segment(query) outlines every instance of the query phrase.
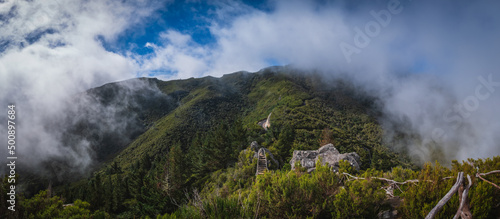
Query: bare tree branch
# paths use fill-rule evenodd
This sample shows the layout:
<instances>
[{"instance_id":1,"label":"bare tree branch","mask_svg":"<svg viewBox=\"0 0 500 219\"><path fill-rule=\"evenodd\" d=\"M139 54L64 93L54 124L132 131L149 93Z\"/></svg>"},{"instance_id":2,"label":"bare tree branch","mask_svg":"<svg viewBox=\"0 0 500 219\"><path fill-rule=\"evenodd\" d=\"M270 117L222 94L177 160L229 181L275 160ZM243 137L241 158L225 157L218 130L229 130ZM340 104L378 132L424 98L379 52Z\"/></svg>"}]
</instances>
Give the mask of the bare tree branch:
<instances>
[{"instance_id":1,"label":"bare tree branch","mask_svg":"<svg viewBox=\"0 0 500 219\"><path fill-rule=\"evenodd\" d=\"M392 184L397 184L402 185L408 183L413 183L420 182L420 180L415 179L411 180L407 180L403 182L400 182L393 180L385 178L377 177L369 177L372 179L376 179L388 182ZM346 173L342 173L345 175L357 180L361 179L365 179L366 181L366 178L351 176L353 175ZM431 180L423 180L429 182L434 182Z\"/></svg>"},{"instance_id":2,"label":"bare tree branch","mask_svg":"<svg viewBox=\"0 0 500 219\"><path fill-rule=\"evenodd\" d=\"M426 217L426 219L434 218L439 211L451 198L453 194L457 192L459 187L461 186L464 179L463 172L459 172L457 176L457 181L453 186L448 192L429 213ZM472 216L467 203L467 199L468 193L472 184L471 178L467 174L468 183L461 195L460 204L459 208L454 218L460 218L458 217L467 218L472 218ZM369 177L372 179L376 179L388 182L391 185L387 187L382 187L391 197L393 193L389 191L389 187L393 188L396 187L402 192L398 185L403 185L407 183L416 183L422 181L415 179L411 180L407 180L403 182L399 182L394 180L378 177ZM500 173L500 170L495 170L485 173L476 173L476 177L500 189L500 186L497 185L481 177L487 175L496 173ZM348 173L341 173L347 177L348 181L353 180L366 180L366 178L358 177L352 175ZM447 177L441 179L444 180L453 178L453 176ZM424 180L428 182L434 182L431 180Z\"/></svg>"},{"instance_id":3,"label":"bare tree branch","mask_svg":"<svg viewBox=\"0 0 500 219\"><path fill-rule=\"evenodd\" d=\"M459 187L462 183L463 179L463 172L459 172L458 174L456 183L453 186L448 192L438 203L429 213L425 218L427 219L431 219L435 217L435 216L451 198L452 197L454 193L456 193Z\"/></svg>"},{"instance_id":4,"label":"bare tree branch","mask_svg":"<svg viewBox=\"0 0 500 219\"><path fill-rule=\"evenodd\" d=\"M472 184L472 183L471 179L469 175L467 175L468 183L467 187L465 189L462 194L460 205L457 212L454 217L454 219L458 219L460 216L464 219L467 218L471 218L470 209L469 211L468 207L466 211L464 211L465 206L467 202L467 198L469 190Z\"/></svg>"},{"instance_id":5,"label":"bare tree branch","mask_svg":"<svg viewBox=\"0 0 500 219\"><path fill-rule=\"evenodd\" d=\"M482 175L484 174L477 173L476 176L477 177L488 183L489 183L499 189L500 189L500 187L497 185L481 177L481 175Z\"/></svg>"},{"instance_id":6,"label":"bare tree branch","mask_svg":"<svg viewBox=\"0 0 500 219\"><path fill-rule=\"evenodd\" d=\"M486 173L479 173L479 175L483 176L495 173L500 173L500 170L493 170L495 171L491 171Z\"/></svg>"},{"instance_id":7,"label":"bare tree branch","mask_svg":"<svg viewBox=\"0 0 500 219\"><path fill-rule=\"evenodd\" d=\"M257 219L259 214L260 203L261 203L260 195L259 194L257 208L255 214L255 219Z\"/></svg>"}]
</instances>

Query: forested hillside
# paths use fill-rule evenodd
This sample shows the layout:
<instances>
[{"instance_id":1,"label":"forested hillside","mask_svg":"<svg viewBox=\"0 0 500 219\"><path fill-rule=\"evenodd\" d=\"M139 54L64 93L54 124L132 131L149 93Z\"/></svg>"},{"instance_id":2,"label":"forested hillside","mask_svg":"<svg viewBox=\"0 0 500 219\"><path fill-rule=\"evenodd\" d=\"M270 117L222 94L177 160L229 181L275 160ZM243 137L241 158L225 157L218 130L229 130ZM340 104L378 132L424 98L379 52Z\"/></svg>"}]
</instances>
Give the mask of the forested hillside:
<instances>
[{"instance_id":1,"label":"forested hillside","mask_svg":"<svg viewBox=\"0 0 500 219\"><path fill-rule=\"evenodd\" d=\"M494 218L500 216L500 190L475 175L500 169L500 156L490 159L455 162L449 167L433 164L418 165L402 151L398 151L391 143L383 141L384 131L377 119L381 114L376 99L345 80L325 78L317 74L284 67L272 67L255 73L239 72L216 78L211 77L171 81L152 79L136 79L152 89L141 89L142 94L133 94L134 103L124 103L119 84L110 84L87 91L93 98L103 104L114 104L124 116L129 112L135 115L132 125L118 136L113 135L112 129L106 136L94 140L94 148L97 161L91 174L79 179L67 180L35 196L23 198L16 216L38 218L65 218L72 215L90 218L134 218L146 217L177 218L253 218L257 217L278 218L376 218L380 213L402 218L424 218L454 184L458 171L472 176L472 186L468 194L470 211L475 218ZM360 156L361 168L357 172L348 162L341 162L338 173L331 171L328 167L318 164L315 171L308 173L299 167L292 171L289 162L294 150L315 150L326 143L333 143L340 153L355 152ZM270 166L266 174L255 176L257 161L249 147L253 140L270 151L279 164ZM82 136L92 139L95 124L83 122L72 128L67 136ZM456 194L438 214L437 218L449 218L456 214L460 200ZM267 131L257 124L267 117L271 112L271 125ZM496 184L500 184L500 174L490 174L482 177ZM75 203L69 207L62 207L66 203ZM1 185L3 195L7 188ZM5 211L0 216L9 216ZM51 179L46 177L47 186Z\"/></svg>"}]
</instances>

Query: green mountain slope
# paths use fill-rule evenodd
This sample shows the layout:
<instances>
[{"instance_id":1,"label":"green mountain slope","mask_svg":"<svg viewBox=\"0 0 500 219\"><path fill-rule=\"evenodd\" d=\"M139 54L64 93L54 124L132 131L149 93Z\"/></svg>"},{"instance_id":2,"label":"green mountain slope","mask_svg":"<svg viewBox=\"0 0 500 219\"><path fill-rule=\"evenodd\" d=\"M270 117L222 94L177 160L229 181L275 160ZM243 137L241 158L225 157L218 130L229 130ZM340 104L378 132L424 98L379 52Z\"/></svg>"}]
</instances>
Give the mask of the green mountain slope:
<instances>
[{"instance_id":1,"label":"green mountain slope","mask_svg":"<svg viewBox=\"0 0 500 219\"><path fill-rule=\"evenodd\" d=\"M172 211L178 208L170 200L185 200L185 191L202 190L211 182L210 178L213 173L235 166L241 151L249 146L251 141L256 141L271 151L281 163L273 169L287 169L293 150L311 150L319 148L324 143L334 143L341 153L356 152L361 156L362 169L373 168L386 171L396 166L410 167L414 168L408 158L390 150L382 141L383 131L376 120L377 110L372 97L357 90L348 82L340 80L328 80L316 74L285 67L271 67L255 73L241 72L225 75L220 78L207 77L203 78L171 81L162 81L155 79L140 79L148 86L157 87L161 94L148 93L162 98L149 98L145 96L142 101L128 109L137 114L145 130L138 135L125 136L134 139L125 147L111 150L102 145L95 153L104 153L115 158L109 158L104 165L89 178L66 186L59 187L58 191L69 200L81 199L89 201L100 209L115 214L128 215L147 214L152 215ZM113 96L113 90L108 91L111 84L95 89L90 93L99 94L96 98L105 102L107 96ZM266 118L271 112L271 127L267 132L256 123Z\"/></svg>"},{"instance_id":2,"label":"green mountain slope","mask_svg":"<svg viewBox=\"0 0 500 219\"><path fill-rule=\"evenodd\" d=\"M415 166L404 153L392 150L393 146L382 141L385 132L376 120L382 114L378 109L375 98L358 89L346 80L325 78L313 72L306 72L287 67L271 67L255 73L239 72L216 78L211 77L170 81L144 78L109 84L88 91L77 98L66 119L69 125L62 127L65 144L77 146L80 141L90 142L96 156L92 174L86 177L66 169L75 169L68 160L60 160L61 174L39 176L38 184L26 185L34 193L42 189L40 182L54 182L53 189L26 199L21 196L19 211L15 217L43 217L124 218L154 217L163 218L253 218L257 217L276 218L375 218L379 214L405 218L423 218L454 183L453 179L460 172L471 175L473 184L469 194L470 213L476 218L498 217L500 191L476 176L476 171L484 173L500 169L500 157L483 160L470 159L464 163L453 162L452 168L429 164L419 167ZM301 167L291 170L290 159L294 150L314 150L327 143L333 143L340 153L356 152L362 161L359 172L347 162L339 162L339 172L334 172L318 163L314 172L308 173ZM269 172L256 176L257 159L249 146L254 141L269 150L277 161L268 164ZM459 204L459 198L454 196L438 214L436 218L448 218L454 215ZM271 126L266 130L258 124L269 116ZM500 183L500 175L483 175L494 183ZM398 181L412 180L412 183L392 184L387 179ZM63 207L62 203L76 203L71 208ZM1 183L0 191L8 191L5 183ZM0 211L0 216L8 217L8 212ZM30 178L27 172L19 177ZM409 137L400 134L402 140Z\"/></svg>"},{"instance_id":3,"label":"green mountain slope","mask_svg":"<svg viewBox=\"0 0 500 219\"><path fill-rule=\"evenodd\" d=\"M254 140L271 151L280 163L271 169L287 169L293 150L313 150L326 143L334 143L341 153L356 152L361 156L361 169L374 168L387 171L396 166L416 168L406 157L390 150L382 141L383 132L375 117L378 113L372 97L356 89L345 80L328 80L316 74L285 67L271 67L255 73L241 72L225 75L220 78L207 77L196 79L165 81L154 79L135 79L120 83L134 84L140 81L141 86L125 86L129 91L124 97L123 86L109 84L89 91L94 100L104 106L121 105L118 112L133 115L133 124L139 124L137 130L132 132L120 132L124 136L114 136L117 142L109 139L101 140L95 150L104 163L92 176L74 183L61 186L55 189L69 201L81 199L91 202L94 208L125 217L145 214L153 216L157 214L174 211L177 207L176 202L182 202L193 189L201 191L213 182L212 174L236 166L242 150L248 147ZM266 118L271 113L271 126L267 132L256 123ZM251 178L245 178L243 184L248 186ZM120 101L128 98L134 101ZM131 87L140 87L140 89L129 89ZM86 133L79 130L74 133Z\"/></svg>"},{"instance_id":4,"label":"green mountain slope","mask_svg":"<svg viewBox=\"0 0 500 219\"><path fill-rule=\"evenodd\" d=\"M333 137L337 146L341 152L358 152L362 158L364 168L372 166L384 168L382 163L388 159L372 159L380 154L393 157L387 162L399 163L397 156L388 152L381 144L382 131L373 116L367 114L372 107L369 97L361 95L344 83L339 81L332 81L332 84L326 84L316 75L299 73L292 69L282 68L269 68L254 74L241 72L227 75L221 78L206 77L206 78L171 81L167 82L151 79L162 92L168 96L176 95L178 103L175 109L168 111L166 115L152 122L148 130L133 141L114 161L121 167L126 169L130 167L132 161L140 160L143 156L153 157L166 154L171 145L180 142L184 151L188 150L187 146L197 133L204 133L221 123L230 124L237 120L258 140L262 131L256 124L272 112L271 121L274 129L270 132L278 132L281 127L288 126L295 131L295 139L291 142L290 149L315 149L319 147L318 140L323 130L328 129L332 130ZM264 144L271 144L269 138ZM386 169L392 165L386 165Z\"/></svg>"}]
</instances>

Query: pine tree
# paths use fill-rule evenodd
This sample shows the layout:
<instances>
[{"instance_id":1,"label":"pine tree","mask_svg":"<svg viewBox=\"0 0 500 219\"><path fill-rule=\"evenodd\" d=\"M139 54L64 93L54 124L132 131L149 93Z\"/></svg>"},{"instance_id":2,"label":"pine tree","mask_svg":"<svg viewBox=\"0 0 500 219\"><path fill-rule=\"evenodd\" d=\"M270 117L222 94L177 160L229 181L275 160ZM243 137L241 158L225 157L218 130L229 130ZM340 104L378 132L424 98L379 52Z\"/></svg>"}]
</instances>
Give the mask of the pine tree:
<instances>
[{"instance_id":1,"label":"pine tree","mask_svg":"<svg viewBox=\"0 0 500 219\"><path fill-rule=\"evenodd\" d=\"M168 155L166 172L162 180L162 188L168 195L175 196L180 192L185 180L185 175L188 174L184 171L186 166L185 157L181 149L180 143L178 143L171 147L170 151Z\"/></svg>"},{"instance_id":2,"label":"pine tree","mask_svg":"<svg viewBox=\"0 0 500 219\"><path fill-rule=\"evenodd\" d=\"M189 180L190 182L194 182L201 178L203 176L208 173L208 170L206 165L207 159L208 159L204 149L205 148L202 141L200 140L205 136L201 136L198 132L195 138L194 138L188 151L187 156L189 159L189 167L191 175Z\"/></svg>"},{"instance_id":3,"label":"pine tree","mask_svg":"<svg viewBox=\"0 0 500 219\"><path fill-rule=\"evenodd\" d=\"M238 157L241 150L243 150L246 145L246 138L247 134L246 130L243 126L241 119L237 119L233 124L230 129L230 133L232 141L232 145L233 151L231 155L232 158L236 158Z\"/></svg>"},{"instance_id":4,"label":"pine tree","mask_svg":"<svg viewBox=\"0 0 500 219\"><path fill-rule=\"evenodd\" d=\"M291 128L289 124L287 124L282 128L277 141L276 146L275 146L278 152L277 156L281 159L282 162L287 162L292 153L291 151L293 142L295 138L294 128Z\"/></svg>"},{"instance_id":5,"label":"pine tree","mask_svg":"<svg viewBox=\"0 0 500 219\"><path fill-rule=\"evenodd\" d=\"M95 178L91 181L90 186L90 193L91 199L90 197L91 203L92 203L96 206L102 207L104 203L102 202L104 201L102 198L103 193L102 186L101 176L100 174L96 174Z\"/></svg>"},{"instance_id":6,"label":"pine tree","mask_svg":"<svg viewBox=\"0 0 500 219\"><path fill-rule=\"evenodd\" d=\"M103 184L104 191L103 195L104 203L104 209L106 212L110 212L112 211L113 199L113 188L112 184L111 177L112 176L108 175Z\"/></svg>"},{"instance_id":7,"label":"pine tree","mask_svg":"<svg viewBox=\"0 0 500 219\"><path fill-rule=\"evenodd\" d=\"M207 154L209 159L208 158L207 164L210 172L225 168L228 163L230 159L232 154L231 141L231 137L228 132L228 126L224 123L220 123L215 129L208 137L205 145L204 150Z\"/></svg>"}]
</instances>

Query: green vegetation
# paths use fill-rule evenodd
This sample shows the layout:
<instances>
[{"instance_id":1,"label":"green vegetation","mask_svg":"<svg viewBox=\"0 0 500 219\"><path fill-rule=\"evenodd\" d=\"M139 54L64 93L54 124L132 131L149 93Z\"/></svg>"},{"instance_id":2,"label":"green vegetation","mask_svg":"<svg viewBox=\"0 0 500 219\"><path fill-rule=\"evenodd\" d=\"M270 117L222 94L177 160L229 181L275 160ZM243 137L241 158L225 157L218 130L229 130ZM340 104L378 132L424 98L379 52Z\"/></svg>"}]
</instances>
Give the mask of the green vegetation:
<instances>
[{"instance_id":1,"label":"green vegetation","mask_svg":"<svg viewBox=\"0 0 500 219\"><path fill-rule=\"evenodd\" d=\"M397 210L400 217L407 218L422 218L454 184L454 178L442 180L462 170L473 177L477 168L481 173L500 168L500 157L484 160L470 160L464 163L454 162L452 168L428 164L418 168L403 152L393 150L382 141L384 132L376 119L377 112L373 99L342 80L325 80L314 74L304 74L285 67L265 70L254 74L239 72L218 79L211 77L163 82L155 79L142 79L154 84L164 94L170 97L161 110L153 103L144 102L150 107L140 112L141 124L147 128L137 136L129 136L133 141L117 153L106 151L106 147L99 148L104 154L114 154L87 178L55 187L53 193L58 196L49 197L43 192L22 201L26 215L64 217L107 218L137 218L141 217L174 218L252 218L256 217L279 218L375 218L380 211ZM291 171L289 162L294 150L314 150L327 143L333 143L341 153L357 152L362 160L361 169L358 173L346 162L340 162L339 174L324 166L319 165L310 175L298 169ZM474 177L474 184L469 193L471 212L478 218L498 217L500 190ZM256 158L248 147L253 140L270 150L279 162L263 175L255 176ZM419 183L408 183L393 189L393 195L402 198L397 202L386 195L387 182L374 177L382 177L399 181L418 179ZM448 218L454 214L458 206L458 198L454 197L439 214L438 218ZM272 111L271 126L267 132L257 125L258 121L265 119ZM500 183L500 174L485 176L494 183ZM62 208L62 201L75 204L71 207ZM341 173L351 173L357 180ZM93 92L100 93L97 87Z\"/></svg>"},{"instance_id":2,"label":"green vegetation","mask_svg":"<svg viewBox=\"0 0 500 219\"><path fill-rule=\"evenodd\" d=\"M467 174L475 175L476 167L482 172L500 168L500 157L483 160L470 160L461 164L454 162L453 168L449 169L442 166L438 163L434 165L427 163L420 172L398 167L386 172L369 169L360 172L354 175L363 179L354 179L342 174L332 172L329 168L317 163L318 168L311 174L298 171L277 170L255 177L247 176L243 178L231 178L253 164L247 162L245 152L242 152L237 167L221 172L213 173L211 179L213 183L207 184L202 192L190 198L189 202L170 214L166 214L157 218L251 218L255 217L280 218L310 217L315 218L376 218L378 213L385 210L394 209L400 212L398 216L402 218L423 218L449 190L454 183L458 171L463 171ZM498 217L500 194L500 190L473 177L473 185L469 194L471 210L474 218L487 218ZM390 198L382 188L388 185L386 181L378 179L383 177L401 182L408 180L417 179L419 182L405 184L394 190L392 195L401 197L401 199ZM456 194L438 214L436 218L450 218L454 216L458 208L458 198ZM500 178L498 174L488 179L499 184ZM246 185L248 178L252 178L250 185Z\"/></svg>"},{"instance_id":3,"label":"green vegetation","mask_svg":"<svg viewBox=\"0 0 500 219\"><path fill-rule=\"evenodd\" d=\"M19 204L16 205L16 211L5 211L3 208L0 212L1 218L15 218L38 219L52 218L57 219L66 219L71 218L75 219L80 218L90 218L101 219L112 218L108 213L99 210L91 211L89 203L78 199L69 205L63 205L63 200L58 196L51 196L46 190L38 192L40 193L29 199L24 199L21 195L18 199Z\"/></svg>"}]
</instances>

